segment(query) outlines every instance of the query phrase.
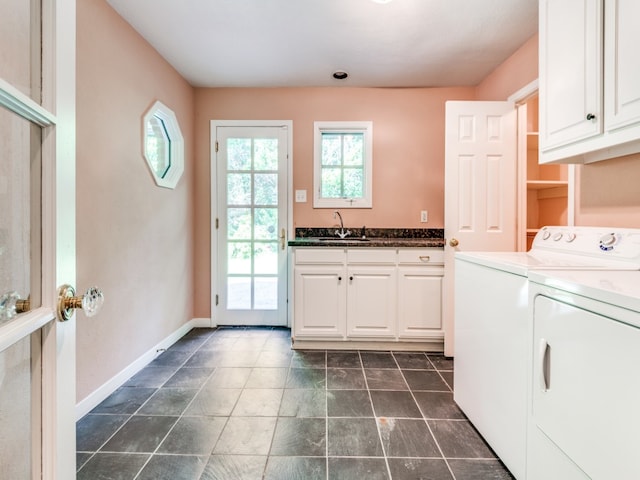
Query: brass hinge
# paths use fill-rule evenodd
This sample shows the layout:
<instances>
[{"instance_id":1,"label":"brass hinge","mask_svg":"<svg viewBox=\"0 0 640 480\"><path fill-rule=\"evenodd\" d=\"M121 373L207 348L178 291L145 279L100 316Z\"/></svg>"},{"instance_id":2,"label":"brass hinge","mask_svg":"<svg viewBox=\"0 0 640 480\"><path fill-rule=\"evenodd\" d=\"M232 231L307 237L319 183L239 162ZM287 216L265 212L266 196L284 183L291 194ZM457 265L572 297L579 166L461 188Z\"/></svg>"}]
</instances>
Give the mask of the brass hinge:
<instances>
[{"instance_id":1,"label":"brass hinge","mask_svg":"<svg viewBox=\"0 0 640 480\"><path fill-rule=\"evenodd\" d=\"M219 296L220 295L216 294L215 299L215 305L218 306L219 302Z\"/></svg>"},{"instance_id":2,"label":"brass hinge","mask_svg":"<svg viewBox=\"0 0 640 480\"><path fill-rule=\"evenodd\" d=\"M215 143L215 152L217 153L219 150L219 144L217 140Z\"/></svg>"},{"instance_id":3,"label":"brass hinge","mask_svg":"<svg viewBox=\"0 0 640 480\"><path fill-rule=\"evenodd\" d=\"M216 218L215 221L215 228L218 229L219 229L219 218Z\"/></svg>"}]
</instances>

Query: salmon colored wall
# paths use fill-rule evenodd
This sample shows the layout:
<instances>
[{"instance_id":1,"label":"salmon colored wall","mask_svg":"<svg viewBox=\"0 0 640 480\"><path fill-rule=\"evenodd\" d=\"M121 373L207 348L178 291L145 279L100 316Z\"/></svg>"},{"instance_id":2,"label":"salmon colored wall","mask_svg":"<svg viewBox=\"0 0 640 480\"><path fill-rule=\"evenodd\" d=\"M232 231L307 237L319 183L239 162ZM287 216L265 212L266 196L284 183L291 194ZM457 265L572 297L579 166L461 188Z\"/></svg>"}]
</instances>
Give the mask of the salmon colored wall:
<instances>
[{"instance_id":1,"label":"salmon colored wall","mask_svg":"<svg viewBox=\"0 0 640 480\"><path fill-rule=\"evenodd\" d=\"M191 86L103 0L82 0L77 3L77 286L83 290L92 285L99 285L105 292L105 306L98 316L88 319L81 312L77 316L77 398L83 399L193 317L193 211L194 92ZM176 113L185 142L185 171L175 190L157 187L142 156L142 118L148 108L159 99Z\"/></svg>"},{"instance_id":2,"label":"salmon colored wall","mask_svg":"<svg viewBox=\"0 0 640 480\"><path fill-rule=\"evenodd\" d=\"M538 78L538 33L532 37L482 81L476 88L476 100L505 100L514 93Z\"/></svg>"},{"instance_id":3,"label":"salmon colored wall","mask_svg":"<svg viewBox=\"0 0 640 480\"><path fill-rule=\"evenodd\" d=\"M330 226L335 224L332 218L333 209L312 209L313 171L313 121L373 120L373 209L342 209L345 226L425 228L443 228L444 204L444 110L446 100L472 100L475 94L474 88L402 89L350 88L209 89L196 89L196 281L195 314L199 317L208 317L210 313L210 125L211 119L224 120L293 120L293 190L307 189L308 203L294 203L294 226ZM429 210L428 224L419 222L420 210Z\"/></svg>"},{"instance_id":4,"label":"salmon colored wall","mask_svg":"<svg viewBox=\"0 0 640 480\"><path fill-rule=\"evenodd\" d=\"M640 154L636 154L577 167L576 184L577 195L576 214L576 224L587 226L608 226L632 228L640 228L640 189L637 184L640 177Z\"/></svg>"}]
</instances>

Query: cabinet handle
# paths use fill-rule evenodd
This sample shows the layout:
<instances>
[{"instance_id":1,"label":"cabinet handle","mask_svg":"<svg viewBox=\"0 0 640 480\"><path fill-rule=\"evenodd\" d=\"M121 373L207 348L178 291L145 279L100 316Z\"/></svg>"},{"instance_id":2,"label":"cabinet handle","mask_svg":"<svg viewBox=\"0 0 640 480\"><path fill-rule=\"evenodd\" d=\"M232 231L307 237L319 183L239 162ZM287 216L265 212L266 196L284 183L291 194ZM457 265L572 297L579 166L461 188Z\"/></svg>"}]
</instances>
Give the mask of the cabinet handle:
<instances>
[{"instance_id":1,"label":"cabinet handle","mask_svg":"<svg viewBox=\"0 0 640 480\"><path fill-rule=\"evenodd\" d=\"M353 281L354 277L352 276L350 276L349 279L351 281Z\"/></svg>"},{"instance_id":2,"label":"cabinet handle","mask_svg":"<svg viewBox=\"0 0 640 480\"><path fill-rule=\"evenodd\" d=\"M339 282L343 279L342 278L341 276L338 276L338 280Z\"/></svg>"},{"instance_id":3,"label":"cabinet handle","mask_svg":"<svg viewBox=\"0 0 640 480\"><path fill-rule=\"evenodd\" d=\"M548 390L549 386L547 377L549 353L549 346L547 342L544 338L541 338L539 346L539 365L540 371L539 373L540 387L543 392L545 392Z\"/></svg>"},{"instance_id":4,"label":"cabinet handle","mask_svg":"<svg viewBox=\"0 0 640 480\"><path fill-rule=\"evenodd\" d=\"M420 261L425 262L429 262L430 260L430 256L426 255L424 256L419 256Z\"/></svg>"},{"instance_id":5,"label":"cabinet handle","mask_svg":"<svg viewBox=\"0 0 640 480\"><path fill-rule=\"evenodd\" d=\"M596 115L591 113L588 113L586 116L586 120L594 120L596 117Z\"/></svg>"}]
</instances>

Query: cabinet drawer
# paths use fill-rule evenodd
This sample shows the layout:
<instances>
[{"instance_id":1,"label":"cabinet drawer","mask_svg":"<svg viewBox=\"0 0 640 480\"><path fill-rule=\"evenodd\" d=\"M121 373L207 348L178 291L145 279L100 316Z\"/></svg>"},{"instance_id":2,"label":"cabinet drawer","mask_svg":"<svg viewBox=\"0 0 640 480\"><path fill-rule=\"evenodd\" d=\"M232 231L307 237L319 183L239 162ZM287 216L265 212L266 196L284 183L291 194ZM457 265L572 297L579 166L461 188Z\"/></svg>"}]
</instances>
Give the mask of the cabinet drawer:
<instances>
[{"instance_id":1,"label":"cabinet drawer","mask_svg":"<svg viewBox=\"0 0 640 480\"><path fill-rule=\"evenodd\" d=\"M444 251L439 249L400 249L398 253L398 263L406 265L419 265L440 264L444 264Z\"/></svg>"},{"instance_id":2,"label":"cabinet drawer","mask_svg":"<svg viewBox=\"0 0 640 480\"><path fill-rule=\"evenodd\" d=\"M379 249L364 248L360 249L347 249L347 258L348 264L395 264L397 259L396 250L393 248L381 248Z\"/></svg>"},{"instance_id":3,"label":"cabinet drawer","mask_svg":"<svg viewBox=\"0 0 640 480\"><path fill-rule=\"evenodd\" d=\"M343 264L345 261L345 249L323 248L297 248L295 251L295 264Z\"/></svg>"}]
</instances>

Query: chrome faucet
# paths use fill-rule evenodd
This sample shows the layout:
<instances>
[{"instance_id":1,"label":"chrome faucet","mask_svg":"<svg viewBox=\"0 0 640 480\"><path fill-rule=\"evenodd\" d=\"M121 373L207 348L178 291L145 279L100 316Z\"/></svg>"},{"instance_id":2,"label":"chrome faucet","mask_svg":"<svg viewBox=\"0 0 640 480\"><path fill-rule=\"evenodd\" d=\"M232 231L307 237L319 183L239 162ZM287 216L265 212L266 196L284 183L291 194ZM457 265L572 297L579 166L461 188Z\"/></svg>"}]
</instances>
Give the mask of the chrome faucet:
<instances>
[{"instance_id":1,"label":"chrome faucet","mask_svg":"<svg viewBox=\"0 0 640 480\"><path fill-rule=\"evenodd\" d=\"M341 238L342 239L351 234L350 230L344 230L343 220L341 215L339 211L335 210L333 216L334 220L337 216L340 220L340 225L341 229L335 231L335 234Z\"/></svg>"}]
</instances>

